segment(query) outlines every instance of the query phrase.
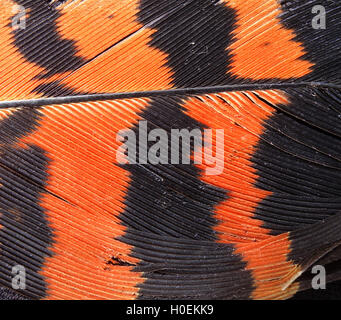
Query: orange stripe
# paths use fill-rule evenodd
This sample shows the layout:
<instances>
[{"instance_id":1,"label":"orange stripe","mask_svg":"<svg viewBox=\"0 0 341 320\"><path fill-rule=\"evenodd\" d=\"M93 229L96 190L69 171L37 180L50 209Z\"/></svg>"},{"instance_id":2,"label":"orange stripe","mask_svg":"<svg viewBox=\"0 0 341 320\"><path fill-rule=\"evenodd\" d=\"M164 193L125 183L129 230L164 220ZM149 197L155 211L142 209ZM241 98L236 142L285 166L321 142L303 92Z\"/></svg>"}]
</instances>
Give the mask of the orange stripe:
<instances>
[{"instance_id":1,"label":"orange stripe","mask_svg":"<svg viewBox=\"0 0 341 320\"><path fill-rule=\"evenodd\" d=\"M54 232L54 243L50 250L55 254L45 261L41 274L47 278L48 299L132 299L136 297L138 289L135 287L142 281L141 274L132 271L133 266L115 266L107 263L114 257L134 265L138 260L130 256L132 247L115 239L126 232L119 218L119 214L124 211L124 197L130 182L130 178L127 171L116 165L116 153L120 143L116 141L116 135L119 130L132 126L139 118L137 114L148 105L148 99L136 99L134 100L114 101L48 106L41 109L42 117L37 131L21 140L22 144L34 144L45 150L50 161L48 169L49 176L47 190L68 202L63 201L51 194L43 194L40 205L47 211L47 218Z\"/></svg>"},{"instance_id":2,"label":"orange stripe","mask_svg":"<svg viewBox=\"0 0 341 320\"><path fill-rule=\"evenodd\" d=\"M120 92L171 89L172 73L165 65L167 61L167 54L149 46L150 39L155 30L146 28L140 30L133 36L128 38L85 65L83 67L66 78L63 83L75 89L87 92L97 92L101 93Z\"/></svg>"},{"instance_id":3,"label":"orange stripe","mask_svg":"<svg viewBox=\"0 0 341 320\"><path fill-rule=\"evenodd\" d=\"M287 290L282 290L286 283L299 273L300 269L289 260L287 256L290 251L290 241L287 234L275 237L268 234L269 230L265 229L262 221L254 218L255 210L259 202L272 193L255 187L255 182L257 178L256 171L252 166L251 158L259 141L259 137L264 131L263 122L269 118L275 110L269 105L274 104L284 104L289 102L283 92L274 90L266 91L244 92L232 92L215 94L189 99L185 106L187 115L201 122L209 128L218 129L224 129L224 171L219 175L201 175L202 181L227 190L229 198L218 205L215 209L215 217L219 222L215 229L219 235L219 242L235 244L236 249L235 253L240 254L247 265L246 269L251 271L256 287L251 298L258 299L283 299L292 296L298 289L298 284L291 284ZM207 164L198 165L203 171L207 169ZM216 152L216 136L212 144ZM259 97L270 103L268 105L257 97Z\"/></svg>"},{"instance_id":4,"label":"orange stripe","mask_svg":"<svg viewBox=\"0 0 341 320\"><path fill-rule=\"evenodd\" d=\"M233 57L231 72L239 77L248 78L255 80L270 78L276 78L285 79L301 77L311 72L312 63L303 59L304 51L303 44L294 40L295 34L293 30L285 29L278 17L281 12L280 4L275 0L252 0L248 1L240 0L223 0L228 6L236 10L238 22L234 34L234 40L229 49Z\"/></svg>"},{"instance_id":5,"label":"orange stripe","mask_svg":"<svg viewBox=\"0 0 341 320\"><path fill-rule=\"evenodd\" d=\"M218 205L215 210L215 216L220 223L215 228L220 234L219 240L227 243L256 241L266 238L269 231L262 226L263 222L253 217L256 206L267 196L272 193L253 186L257 178L256 171L250 161L260 136L264 130L262 123L275 111L259 99L251 92L232 92L206 96L199 99L193 98L189 99L185 106L188 115L210 128L217 129L224 129L224 171L218 175L201 175L202 181L228 190L229 198ZM274 92L270 95L266 95L261 92L256 93L272 103L285 103L286 99L281 92ZM204 162L199 166L204 172L208 165ZM216 150L216 137L214 137L212 150ZM248 95L254 102L244 96L244 93ZM251 115L256 116L253 120Z\"/></svg>"},{"instance_id":6,"label":"orange stripe","mask_svg":"<svg viewBox=\"0 0 341 320\"><path fill-rule=\"evenodd\" d=\"M290 241L287 233L263 241L252 244L237 244L235 253L240 254L247 263L246 269L251 271L253 276L255 288L252 294L251 298L256 300L273 299L285 299L293 296L298 291L299 287L298 283L291 283L294 279L301 274L301 270L299 266L295 265L292 261L288 261L288 255L290 252ZM287 289L286 287L290 282L291 284Z\"/></svg>"},{"instance_id":7,"label":"orange stripe","mask_svg":"<svg viewBox=\"0 0 341 320\"><path fill-rule=\"evenodd\" d=\"M77 1L67 2L58 8L61 14L57 21L58 32L63 38L75 41L78 52L83 58L90 59L137 30L141 27L135 18L138 11L138 1L134 0L117 1L97 0L88 0L85 2L81 0L75 0Z\"/></svg>"}]
</instances>

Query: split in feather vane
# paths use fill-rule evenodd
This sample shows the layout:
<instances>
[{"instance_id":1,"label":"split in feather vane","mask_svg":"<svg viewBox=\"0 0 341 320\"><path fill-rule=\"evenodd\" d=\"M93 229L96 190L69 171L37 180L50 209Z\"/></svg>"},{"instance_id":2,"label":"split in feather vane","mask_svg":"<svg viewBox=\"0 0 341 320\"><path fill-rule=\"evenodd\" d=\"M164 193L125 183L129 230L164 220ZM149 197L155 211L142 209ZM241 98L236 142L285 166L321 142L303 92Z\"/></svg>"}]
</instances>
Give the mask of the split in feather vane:
<instances>
[{"instance_id":1,"label":"split in feather vane","mask_svg":"<svg viewBox=\"0 0 341 320\"><path fill-rule=\"evenodd\" d=\"M341 57L341 6L333 1L220 0L148 0L56 1L2 0L0 15L0 282L2 298L67 299L284 299L310 287L309 269L315 264L327 266L327 281L340 279L341 209ZM182 156L191 157L190 163L123 164L118 161L117 152L123 144L117 138L124 129L135 134L137 155L147 152L141 146L141 137L161 128L167 139L167 150L171 150L171 135L174 129L223 130L223 169L216 175L205 174L212 165L194 161L200 151L189 141L182 141ZM26 269L26 289L12 290L12 268L19 265ZM314 29L312 8L322 3L326 12L326 29ZM218 134L211 137L214 152L206 157L218 156ZM147 124L143 132L140 127L141 120Z\"/></svg>"}]
</instances>

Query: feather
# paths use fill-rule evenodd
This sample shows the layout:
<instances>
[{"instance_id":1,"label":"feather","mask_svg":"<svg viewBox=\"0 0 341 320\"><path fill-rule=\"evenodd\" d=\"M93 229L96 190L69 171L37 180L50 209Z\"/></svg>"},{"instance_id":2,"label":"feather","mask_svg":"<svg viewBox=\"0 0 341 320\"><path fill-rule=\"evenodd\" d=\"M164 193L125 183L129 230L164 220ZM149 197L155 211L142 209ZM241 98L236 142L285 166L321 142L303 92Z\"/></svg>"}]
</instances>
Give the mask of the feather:
<instances>
[{"instance_id":1,"label":"feather","mask_svg":"<svg viewBox=\"0 0 341 320\"><path fill-rule=\"evenodd\" d=\"M310 21L314 18L312 8L321 1L229 0L121 0L68 0L60 1L2 0L0 19L0 298L16 299L286 299L311 286L310 268L316 264L327 266L327 283L340 279L341 211L341 150L340 141L341 63L340 52L341 6L329 0L323 3L327 21L326 28L315 29ZM182 130L200 133L192 139L180 139L178 161L173 161L173 134ZM25 288L13 289L13 269L17 265L25 268ZM131 163L130 148L138 161ZM157 161L152 162L150 156L152 150ZM203 148L194 143L201 140Z\"/></svg>"}]
</instances>

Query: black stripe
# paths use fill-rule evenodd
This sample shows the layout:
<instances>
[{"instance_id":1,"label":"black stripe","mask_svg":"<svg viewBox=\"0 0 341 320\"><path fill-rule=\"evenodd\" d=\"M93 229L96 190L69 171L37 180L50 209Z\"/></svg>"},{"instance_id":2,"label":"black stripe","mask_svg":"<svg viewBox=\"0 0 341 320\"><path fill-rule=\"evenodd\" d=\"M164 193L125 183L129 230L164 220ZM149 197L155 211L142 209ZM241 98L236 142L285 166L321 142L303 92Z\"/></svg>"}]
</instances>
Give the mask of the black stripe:
<instances>
[{"instance_id":1,"label":"black stripe","mask_svg":"<svg viewBox=\"0 0 341 320\"><path fill-rule=\"evenodd\" d=\"M171 68L175 75L173 82L175 87L191 87L220 85L228 82L230 75L228 75L228 68L231 58L228 47L232 40L232 33L235 22L235 14L233 10L217 0L197 0L185 1L181 7L178 0L141 0L139 10L139 21L146 25L152 21L159 18L165 13L173 9L177 9L170 15L156 22L153 28L158 29L152 36L150 45L168 54L167 66Z\"/></svg>"},{"instance_id":2,"label":"black stripe","mask_svg":"<svg viewBox=\"0 0 341 320\"><path fill-rule=\"evenodd\" d=\"M297 299L307 297L310 299L310 297L318 297L328 299L335 299L335 294L337 297L337 292L332 286L334 281L341 279L341 246L339 246L333 250L314 263L313 266L317 265L324 266L326 271L326 290L312 290L312 279L317 275L312 272L312 267L308 268L297 280L300 284L299 289L301 291L310 289L310 292L302 293L295 295L294 299ZM337 286L340 287L340 282ZM340 288L338 290L340 293Z\"/></svg>"},{"instance_id":3,"label":"black stripe","mask_svg":"<svg viewBox=\"0 0 341 320\"><path fill-rule=\"evenodd\" d=\"M125 169L129 171L131 181L125 201L126 209L120 216L123 224L128 227L125 236L120 240L135 246L132 255L142 260L135 270L147 270L144 275L147 279L140 287L140 299L158 299L181 298L186 299L209 298L226 298L237 293L230 289L237 286L242 282L237 282L242 276L245 290L239 292L240 298L248 298L252 289L251 275L247 271L243 271L245 264L238 255L233 255L233 246L216 244L217 236L213 229L217 222L213 217L214 207L227 198L227 191L212 186L201 181L199 177L201 173L191 160L191 164L135 165L124 165ZM154 98L147 109L140 114L141 118L148 121L147 132L156 128L162 128L167 132L170 152L170 137L171 129L204 129L203 125L186 115L183 106L186 100L179 97L167 98ZM151 245L144 244L148 237L160 239ZM136 124L133 129L139 142L139 131ZM195 244L191 251L190 240ZM191 259L192 263L190 268L186 266ZM182 241L181 245L176 245L176 241ZM233 260L233 271L229 272ZM193 152L193 144L191 144L191 155ZM158 272L161 263L162 272ZM235 280L234 286L229 284ZM175 249L169 249L175 245ZM230 260L230 264L224 263ZM153 144L149 143L148 148ZM228 282L230 287L226 287Z\"/></svg>"},{"instance_id":4,"label":"black stripe","mask_svg":"<svg viewBox=\"0 0 341 320\"><path fill-rule=\"evenodd\" d=\"M122 240L135 246L132 255L142 260L136 270L145 270L144 276L148 279L140 286L139 297L143 299L190 299L249 298L253 288L251 274L245 270L246 264L239 255L233 255L233 245L222 245L217 243L217 236L213 230L217 222L213 217L214 207L227 198L228 191L216 188L200 181L200 170L192 163L188 165L127 166L132 180L126 200L126 210L120 217L128 229ZM145 25L155 21L152 27L156 30L149 45L168 54L166 65L174 72L173 84L175 88L189 88L221 85L229 82L231 76L228 72L231 58L228 47L231 41L235 17L234 11L218 1L199 0L185 1L181 7L178 1L169 1L141 0L139 10L139 21ZM164 128L169 134L171 129L204 129L203 125L184 114L183 102L176 97L155 97L148 108L140 116L149 123L148 130L157 127ZM165 12L173 12L166 17L162 17Z\"/></svg>"},{"instance_id":5,"label":"black stripe","mask_svg":"<svg viewBox=\"0 0 341 320\"><path fill-rule=\"evenodd\" d=\"M22 109L0 122L0 141L1 145L0 152L0 238L0 285L11 288L13 279L12 268L18 264L26 268L26 290L18 290L19 294L33 298L43 298L46 293L46 284L39 272L42 267L46 257L52 255L48 249L52 242L52 234L43 209L39 204L41 195L45 190L47 175L46 169L49 161L42 149L34 145L27 146L27 148L17 147L15 144L18 140L36 129L39 118L37 109Z\"/></svg>"},{"instance_id":6,"label":"black stripe","mask_svg":"<svg viewBox=\"0 0 341 320\"><path fill-rule=\"evenodd\" d=\"M290 104L274 106L278 111L263 124L265 128L252 159L253 165L257 170L258 177L256 187L273 192L258 205L256 211L256 218L262 220L266 228L270 229L272 234L278 234L300 228L305 225L313 224L341 211L341 157L340 140L341 124L338 113L334 108L339 103L330 94L329 89L311 89L313 88L285 89Z\"/></svg>"},{"instance_id":7,"label":"black stripe","mask_svg":"<svg viewBox=\"0 0 341 320\"><path fill-rule=\"evenodd\" d=\"M77 91L61 83L61 81L53 81L51 82L47 82L39 85L32 91L38 94L43 94L43 95L48 97L52 97L56 96L56 99L60 99L63 100L65 96L74 96L74 97L89 94L81 91ZM34 106L38 106L39 104L39 99L34 99Z\"/></svg>"},{"instance_id":8,"label":"black stripe","mask_svg":"<svg viewBox=\"0 0 341 320\"><path fill-rule=\"evenodd\" d=\"M49 77L58 73L75 70L86 61L77 54L74 41L66 39L62 39L58 33L56 24L60 14L55 6L49 5L47 1L39 0L15 0L16 3L24 7L28 16L26 20L26 24L25 28L21 29L20 28L13 30L14 39L14 43L18 49L24 56L27 60L40 66L46 69L46 72L40 75L40 78Z\"/></svg>"},{"instance_id":9,"label":"black stripe","mask_svg":"<svg viewBox=\"0 0 341 320\"><path fill-rule=\"evenodd\" d=\"M211 186L202 182L199 178L200 171L191 160L191 165L181 164L175 165L167 164L153 165L149 164L125 165L125 169L131 173L131 182L125 203L127 207L126 211L121 218L127 225L143 231L148 231L180 237L204 239L216 239L212 228L217 222L212 217L212 212L215 205L227 198L226 191ZM166 131L168 135L168 151L171 152L171 129L185 129L191 130L197 128L202 130L203 126L183 113L184 109L179 98L166 99L162 98L155 98L147 109L141 114L141 118L148 121L147 133L156 128L160 128ZM137 152L139 149L139 130L136 125L133 129L137 138ZM133 224L137 218L141 219L141 223L138 227ZM152 145L156 142L148 142L148 150ZM193 152L193 144L190 148Z\"/></svg>"},{"instance_id":10,"label":"black stripe","mask_svg":"<svg viewBox=\"0 0 341 320\"><path fill-rule=\"evenodd\" d=\"M340 55L341 41L340 35L341 31L341 7L338 1L320 0L311 0L307 1L295 0L281 0L280 3L283 12L280 16L281 21L285 27L294 30L296 36L295 40L301 42L306 52L303 58L315 64L311 72L302 78L308 81L329 81L337 83L341 83L341 57ZM312 8L316 5L322 5L326 11L326 29L314 29L311 22L316 14L312 13Z\"/></svg>"},{"instance_id":11,"label":"black stripe","mask_svg":"<svg viewBox=\"0 0 341 320\"><path fill-rule=\"evenodd\" d=\"M290 252L288 256L288 259L299 265L304 269L319 261L322 257L327 257L326 254L330 253L340 245L341 241L341 209L337 214L320 222L299 230L292 231L289 238L290 242Z\"/></svg>"},{"instance_id":12,"label":"black stripe","mask_svg":"<svg viewBox=\"0 0 341 320\"><path fill-rule=\"evenodd\" d=\"M250 272L245 270L246 264L239 255L234 253L234 246L197 239L191 239L162 236L130 230L121 240L135 247L133 255L143 261L134 271L143 272L143 277L148 279L139 286L139 299L184 299L188 300L209 299L249 299L253 289Z\"/></svg>"}]
</instances>

